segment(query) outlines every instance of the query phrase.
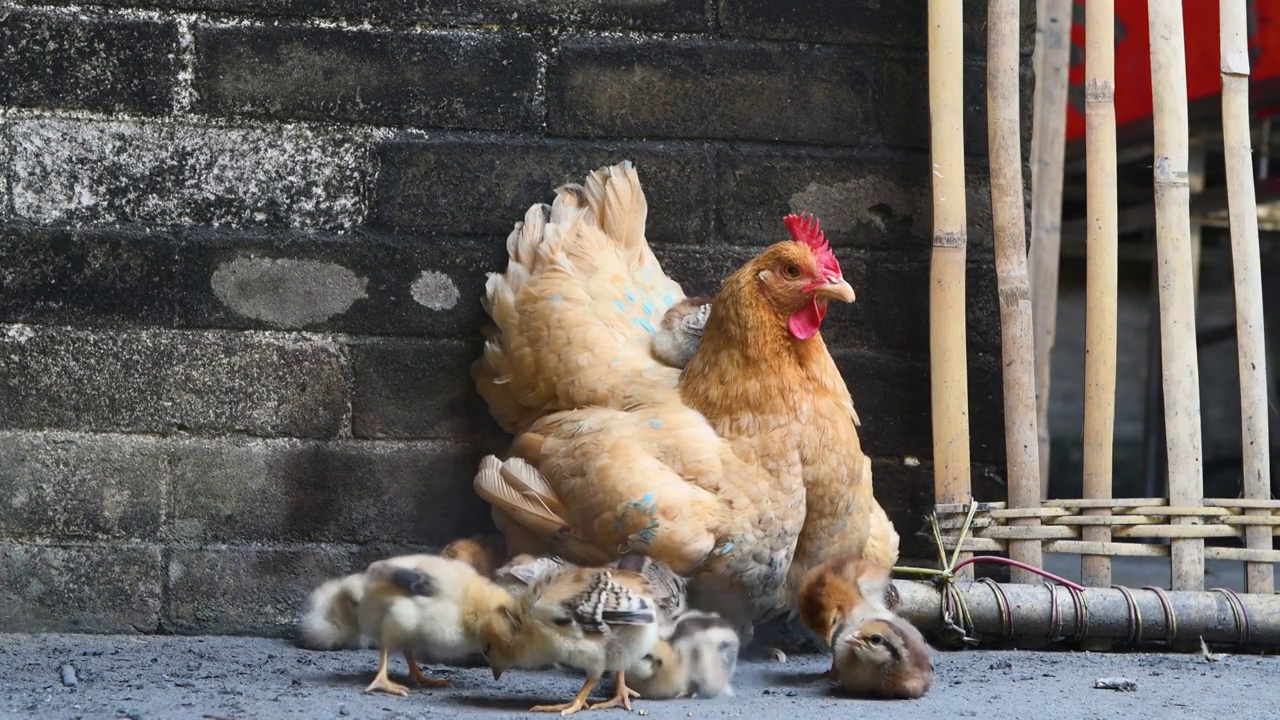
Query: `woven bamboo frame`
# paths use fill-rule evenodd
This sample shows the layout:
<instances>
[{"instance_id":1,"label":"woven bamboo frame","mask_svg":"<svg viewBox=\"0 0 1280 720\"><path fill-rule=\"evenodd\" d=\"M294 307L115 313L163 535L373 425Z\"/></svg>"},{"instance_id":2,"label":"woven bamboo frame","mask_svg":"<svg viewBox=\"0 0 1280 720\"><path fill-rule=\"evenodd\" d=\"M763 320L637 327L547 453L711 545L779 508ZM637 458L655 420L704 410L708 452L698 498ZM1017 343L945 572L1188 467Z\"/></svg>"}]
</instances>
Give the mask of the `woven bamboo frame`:
<instances>
[{"instance_id":1,"label":"woven bamboo frame","mask_svg":"<svg viewBox=\"0 0 1280 720\"><path fill-rule=\"evenodd\" d=\"M1154 117L1153 184L1156 198L1163 379L1169 464L1170 498L1110 498L1116 362L1116 213L1113 0L1089 0L1086 4L1086 141L1088 172L1088 305L1084 499L1036 501L1032 488L1042 482L1048 459L1043 447L1035 465L1011 452L1008 502L969 503L967 397L964 388L963 281L938 273L941 260L964 256L963 159L956 157L964 111L955 97L964 64L954 62L961 36L959 5L934 0L930 5L931 115L933 129L935 230L932 352L936 511L943 548L957 551L951 563L981 552L1033 556L1041 552L1080 554L1085 586L1109 586L1112 556L1168 558L1173 591L1203 591L1206 558L1245 563L1248 593L1270 595L1276 591L1270 563L1280 563L1272 538L1280 535L1280 500L1269 499L1269 457L1257 225L1249 147L1246 1L1221 0L1221 62L1225 148L1237 300L1245 454L1244 498L1204 498L1194 305L1194 270L1188 176L1190 146L1181 3L1148 0ZM988 97L991 132L992 204L1004 211L997 235L1002 300L1010 295L1023 258L1008 255L1018 238L1018 214L1009 210L1011 166L1018 159L1017 136L1006 127L1019 98L1008 77L1015 3L989 4L988 43L989 83L998 84ZM1046 96L1036 98L1032 175L1052 169L1060 132L1057 83L1050 81ZM1005 405L1007 437L1026 451L1028 428L1044 429L1043 407L1031 407L1022 391ZM1017 315L1004 313L1004 366L1022 368L1033 364ZM1033 203L1032 290L1048 308L1049 283L1037 284L1037 271L1056 266L1056 245L1048 237L1038 244ZM1033 194L1042 209L1053 205L1060 188L1034 177ZM1038 343L1036 395L1047 397L1046 344ZM1047 309L1034 318L1036 340L1053 333ZM1036 62L1043 66L1057 49L1042 36ZM1243 547L1206 546L1206 539L1236 539ZM1039 0L1042 13L1054 0Z\"/></svg>"}]
</instances>

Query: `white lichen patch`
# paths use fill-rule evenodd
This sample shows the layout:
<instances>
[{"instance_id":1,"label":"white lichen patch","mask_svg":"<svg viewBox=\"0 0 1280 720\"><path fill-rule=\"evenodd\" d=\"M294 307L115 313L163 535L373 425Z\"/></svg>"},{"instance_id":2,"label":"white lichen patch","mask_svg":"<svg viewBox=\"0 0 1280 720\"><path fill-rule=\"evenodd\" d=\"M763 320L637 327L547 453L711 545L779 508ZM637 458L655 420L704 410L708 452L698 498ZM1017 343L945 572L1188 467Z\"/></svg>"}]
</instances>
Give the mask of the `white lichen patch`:
<instances>
[{"instance_id":1,"label":"white lichen patch","mask_svg":"<svg viewBox=\"0 0 1280 720\"><path fill-rule=\"evenodd\" d=\"M415 301L426 308L438 311L450 309L455 307L460 297L460 292L453 280L447 275L438 271L423 271L411 286L411 294Z\"/></svg>"},{"instance_id":2,"label":"white lichen patch","mask_svg":"<svg viewBox=\"0 0 1280 720\"><path fill-rule=\"evenodd\" d=\"M255 258L238 258L220 265L212 275L211 284L214 294L231 310L242 316L268 323L279 328L296 329L323 322L348 310L356 301L367 297L367 279L336 263L312 260Z\"/></svg>"},{"instance_id":3,"label":"white lichen patch","mask_svg":"<svg viewBox=\"0 0 1280 720\"><path fill-rule=\"evenodd\" d=\"M361 192L368 174L367 141L301 126L267 129L44 118L16 119L11 124L14 213L21 218L44 224L108 225L117 224L263 226L340 230L362 223L366 210Z\"/></svg>"},{"instance_id":4,"label":"white lichen patch","mask_svg":"<svg viewBox=\"0 0 1280 720\"><path fill-rule=\"evenodd\" d=\"M13 342L21 344L26 342L35 336L34 330L29 326L22 324L13 324L4 328L4 339L9 342Z\"/></svg>"}]
</instances>

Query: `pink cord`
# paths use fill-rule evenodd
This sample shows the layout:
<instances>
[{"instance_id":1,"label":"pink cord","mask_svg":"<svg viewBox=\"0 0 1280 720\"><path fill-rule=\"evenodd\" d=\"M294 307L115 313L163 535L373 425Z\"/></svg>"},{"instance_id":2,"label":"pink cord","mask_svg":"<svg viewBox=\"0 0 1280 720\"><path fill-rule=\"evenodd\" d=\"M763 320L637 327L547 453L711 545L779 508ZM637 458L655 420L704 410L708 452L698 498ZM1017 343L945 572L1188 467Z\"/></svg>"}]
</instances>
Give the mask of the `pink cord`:
<instances>
[{"instance_id":1,"label":"pink cord","mask_svg":"<svg viewBox=\"0 0 1280 720\"><path fill-rule=\"evenodd\" d=\"M1044 570L1012 559L998 556L974 556L959 563L952 569L952 573L967 565L981 561L995 562L1012 566L1037 574L1081 592L1085 591L1085 587Z\"/></svg>"}]
</instances>

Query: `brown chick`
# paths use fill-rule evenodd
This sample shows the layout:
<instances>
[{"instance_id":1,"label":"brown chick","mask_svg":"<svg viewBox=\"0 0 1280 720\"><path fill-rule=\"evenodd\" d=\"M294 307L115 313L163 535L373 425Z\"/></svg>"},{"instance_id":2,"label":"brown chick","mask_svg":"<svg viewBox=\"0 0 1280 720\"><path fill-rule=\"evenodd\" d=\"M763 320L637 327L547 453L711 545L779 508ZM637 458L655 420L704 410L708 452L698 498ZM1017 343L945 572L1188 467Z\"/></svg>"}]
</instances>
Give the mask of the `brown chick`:
<instances>
[{"instance_id":1,"label":"brown chick","mask_svg":"<svg viewBox=\"0 0 1280 720\"><path fill-rule=\"evenodd\" d=\"M460 538L447 545L441 552L443 558L461 560L471 565L482 576L492 579L506 557L506 546L504 538L500 535L477 535L469 537Z\"/></svg>"},{"instance_id":2,"label":"brown chick","mask_svg":"<svg viewBox=\"0 0 1280 720\"><path fill-rule=\"evenodd\" d=\"M531 668L556 663L584 671L587 676L580 690L570 702L533 706L532 712L558 712L565 717L588 707L586 700L605 672L613 671L617 677L612 699L590 705L590 709L617 707L631 708L630 699L639 695L626 685L625 671L652 650L658 639L658 602L650 595L647 581L639 573L613 568L584 568L565 564L564 568L541 575L519 599L519 610L515 624L517 630L512 636L486 645L484 651L496 681L507 670L514 667Z\"/></svg>"},{"instance_id":3,"label":"brown chick","mask_svg":"<svg viewBox=\"0 0 1280 720\"><path fill-rule=\"evenodd\" d=\"M670 307L652 337L652 350L656 359L667 365L678 368L683 368L696 351L701 341L706 322L710 314L713 298L708 296L686 297Z\"/></svg>"},{"instance_id":4,"label":"brown chick","mask_svg":"<svg viewBox=\"0 0 1280 720\"><path fill-rule=\"evenodd\" d=\"M844 620L859 624L862 620L876 616L886 616L890 613L888 596L891 585L890 570L871 561L851 554L842 554L830 558L815 566L802 578L797 594L797 611L803 623L830 647L836 626Z\"/></svg>"},{"instance_id":5,"label":"brown chick","mask_svg":"<svg viewBox=\"0 0 1280 720\"><path fill-rule=\"evenodd\" d=\"M679 618L671 638L659 640L651 651L628 670L629 683L644 697L654 699L666 698L730 696L734 694L731 682L735 672L740 648L740 640L731 623L716 614L689 610Z\"/></svg>"},{"instance_id":6,"label":"brown chick","mask_svg":"<svg viewBox=\"0 0 1280 720\"><path fill-rule=\"evenodd\" d=\"M837 631L834 649L838 683L842 690L856 696L889 699L915 699L923 696L931 686L934 672L931 649L917 628L900 617L891 616L886 618L872 618L860 624L842 624Z\"/></svg>"},{"instance_id":7,"label":"brown chick","mask_svg":"<svg viewBox=\"0 0 1280 720\"><path fill-rule=\"evenodd\" d=\"M372 563L365 572L363 597L357 609L361 633L378 641L381 654L376 676L366 690L406 696L408 688L389 680L387 673L389 655L394 649L403 652L412 679L419 684L434 687L450 687L448 679L426 677L417 664L412 650L426 646L438 658L455 659L479 652L494 637L506 633L516 614L516 601L510 594L480 574L467 562L426 554L400 556Z\"/></svg>"}]
</instances>

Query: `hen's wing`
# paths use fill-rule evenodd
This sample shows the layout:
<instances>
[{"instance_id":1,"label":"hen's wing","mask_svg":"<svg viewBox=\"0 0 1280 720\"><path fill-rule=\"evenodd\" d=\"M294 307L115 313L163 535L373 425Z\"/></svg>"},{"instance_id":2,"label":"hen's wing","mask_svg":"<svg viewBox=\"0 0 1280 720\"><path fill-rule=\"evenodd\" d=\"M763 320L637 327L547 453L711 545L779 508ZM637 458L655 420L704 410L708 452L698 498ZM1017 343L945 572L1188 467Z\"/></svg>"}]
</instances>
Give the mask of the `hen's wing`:
<instances>
[{"instance_id":1,"label":"hen's wing","mask_svg":"<svg viewBox=\"0 0 1280 720\"><path fill-rule=\"evenodd\" d=\"M485 329L485 350L471 370L478 390L502 428L514 434L524 431L539 415L586 406L623 408L661 392L673 393L680 371L654 360L650 341L669 306L685 298L682 288L663 273L644 236L647 205L636 172L629 161L591 172L584 185L571 184L560 187L552 206L533 205L508 238L509 263L504 274L490 273L482 303L495 325Z\"/></svg>"}]
</instances>

